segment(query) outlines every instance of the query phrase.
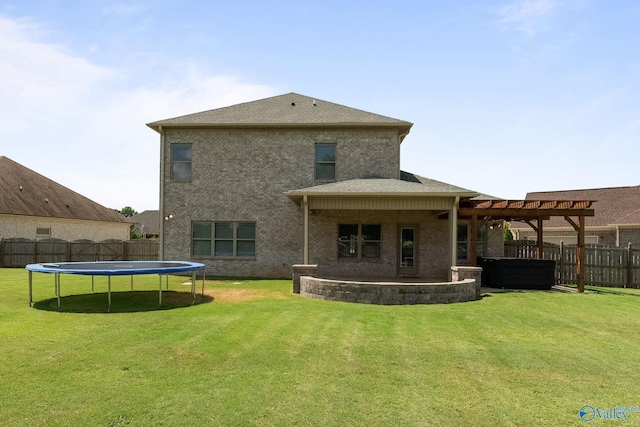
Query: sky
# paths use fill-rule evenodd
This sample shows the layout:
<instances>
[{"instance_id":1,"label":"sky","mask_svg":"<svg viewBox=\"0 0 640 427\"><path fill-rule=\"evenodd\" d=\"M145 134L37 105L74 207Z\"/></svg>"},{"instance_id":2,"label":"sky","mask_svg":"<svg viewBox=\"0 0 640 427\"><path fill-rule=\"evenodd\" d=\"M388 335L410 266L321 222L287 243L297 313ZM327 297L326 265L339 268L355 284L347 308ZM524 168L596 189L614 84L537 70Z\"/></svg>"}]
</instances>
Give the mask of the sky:
<instances>
[{"instance_id":1,"label":"sky","mask_svg":"<svg viewBox=\"0 0 640 427\"><path fill-rule=\"evenodd\" d=\"M401 169L503 199L522 199L530 192L640 185L640 2L633 0L606 0L328 1L194 1L182 0L130 1L0 0L0 154L13 160L111 209L131 207L140 212L159 208L159 135L145 123L292 92L411 122L414 127L401 145Z\"/></svg>"}]
</instances>

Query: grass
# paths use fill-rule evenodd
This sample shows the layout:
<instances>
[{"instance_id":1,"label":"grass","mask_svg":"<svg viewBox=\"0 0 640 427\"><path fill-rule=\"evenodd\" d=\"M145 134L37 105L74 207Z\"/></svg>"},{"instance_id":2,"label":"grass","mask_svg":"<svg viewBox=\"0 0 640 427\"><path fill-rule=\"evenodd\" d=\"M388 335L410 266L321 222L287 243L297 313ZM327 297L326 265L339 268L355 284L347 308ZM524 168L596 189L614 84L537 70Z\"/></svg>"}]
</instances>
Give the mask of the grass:
<instances>
[{"instance_id":1,"label":"grass","mask_svg":"<svg viewBox=\"0 0 640 427\"><path fill-rule=\"evenodd\" d=\"M640 406L640 291L586 293L518 292L488 294L480 301L448 305L376 306L314 300L292 294L290 280L207 280L204 303L191 306L185 277L169 277L169 292L163 293L164 308L158 308L158 276L136 276L134 293L130 291L129 277L112 278L112 312L107 314L106 278L96 278L96 294L91 294L90 278L78 276L62 276L62 312L58 312L53 292L53 276L34 273L34 308L28 307L27 272L20 269L0 269L0 424L8 426L172 426L195 425L251 426L417 426L584 425L577 413L584 404L600 408ZM640 425L640 413L630 413L624 425ZM595 419L592 424L610 423L614 421Z\"/></svg>"}]
</instances>

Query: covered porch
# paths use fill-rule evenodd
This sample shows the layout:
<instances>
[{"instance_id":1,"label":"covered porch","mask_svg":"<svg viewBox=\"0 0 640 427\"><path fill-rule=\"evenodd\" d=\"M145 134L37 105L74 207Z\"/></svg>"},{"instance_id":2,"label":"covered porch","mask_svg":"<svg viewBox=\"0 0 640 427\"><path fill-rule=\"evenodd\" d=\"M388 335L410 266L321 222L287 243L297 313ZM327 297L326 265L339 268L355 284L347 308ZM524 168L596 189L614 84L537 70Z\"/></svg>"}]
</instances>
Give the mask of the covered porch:
<instances>
[{"instance_id":1,"label":"covered porch","mask_svg":"<svg viewBox=\"0 0 640 427\"><path fill-rule=\"evenodd\" d=\"M318 274L323 277L384 278L396 278L411 277L442 281L451 280L451 266L456 265L457 211L460 200L475 196L475 192L403 172L402 179L386 179L376 178L341 181L287 192L286 196L301 208L303 235L301 260L303 265L318 264ZM441 219L441 213L450 214L447 219Z\"/></svg>"}]
</instances>

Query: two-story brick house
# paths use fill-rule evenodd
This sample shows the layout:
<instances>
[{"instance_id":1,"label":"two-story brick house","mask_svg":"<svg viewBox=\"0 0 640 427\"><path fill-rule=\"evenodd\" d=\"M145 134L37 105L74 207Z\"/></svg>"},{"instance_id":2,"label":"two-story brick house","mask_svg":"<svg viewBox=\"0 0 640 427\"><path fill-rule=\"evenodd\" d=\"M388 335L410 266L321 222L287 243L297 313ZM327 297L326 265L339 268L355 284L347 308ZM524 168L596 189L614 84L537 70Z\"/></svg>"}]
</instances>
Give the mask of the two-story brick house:
<instances>
[{"instance_id":1,"label":"two-story brick house","mask_svg":"<svg viewBox=\"0 0 640 427\"><path fill-rule=\"evenodd\" d=\"M161 225L161 258L166 259L193 259L207 264L207 275L290 277L292 264L318 264L318 273L325 275L393 277L399 275L446 278L452 265L466 262L468 242L466 224L457 218L457 206L460 201L477 196L477 192L400 171L400 145L412 127L411 123L296 94L288 94L147 124L161 135L160 213L164 220ZM502 255L502 232L482 227L482 253Z\"/></svg>"}]
</instances>

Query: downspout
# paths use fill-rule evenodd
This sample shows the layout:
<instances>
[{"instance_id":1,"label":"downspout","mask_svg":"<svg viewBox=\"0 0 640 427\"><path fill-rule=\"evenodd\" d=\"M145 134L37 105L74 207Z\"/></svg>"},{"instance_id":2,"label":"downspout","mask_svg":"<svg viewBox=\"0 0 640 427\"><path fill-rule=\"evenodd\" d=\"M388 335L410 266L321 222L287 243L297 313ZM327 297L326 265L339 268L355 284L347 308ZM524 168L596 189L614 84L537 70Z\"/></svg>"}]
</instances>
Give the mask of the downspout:
<instances>
[{"instance_id":1,"label":"downspout","mask_svg":"<svg viewBox=\"0 0 640 427\"><path fill-rule=\"evenodd\" d=\"M165 168L165 152L164 148L165 142L165 136L163 131L162 126L158 126L158 131L161 137L160 140L160 182L159 189L160 187L159 202L160 221L159 240L159 259L160 261L164 260L164 231L165 227L164 196Z\"/></svg>"},{"instance_id":2,"label":"downspout","mask_svg":"<svg viewBox=\"0 0 640 427\"><path fill-rule=\"evenodd\" d=\"M452 267L457 265L457 221L459 205L460 201L460 197L456 196L453 204L451 210L450 217L451 233L450 231L451 239L451 267ZM450 279L452 274L451 269L449 269Z\"/></svg>"},{"instance_id":3,"label":"downspout","mask_svg":"<svg viewBox=\"0 0 640 427\"><path fill-rule=\"evenodd\" d=\"M303 195L303 206L304 210L303 227L304 227L303 236L304 243L303 244L303 264L308 266L309 262L309 210L308 199L307 195Z\"/></svg>"},{"instance_id":4,"label":"downspout","mask_svg":"<svg viewBox=\"0 0 640 427\"><path fill-rule=\"evenodd\" d=\"M620 245L620 227L619 225L615 225L616 231L616 247L619 247Z\"/></svg>"}]
</instances>

